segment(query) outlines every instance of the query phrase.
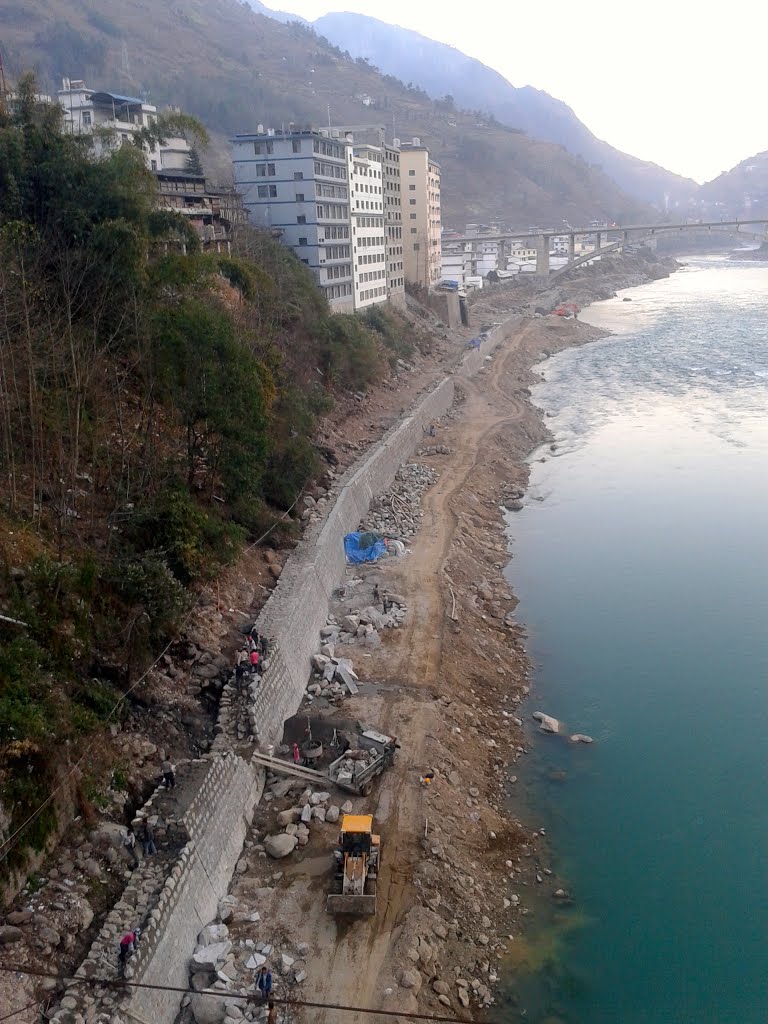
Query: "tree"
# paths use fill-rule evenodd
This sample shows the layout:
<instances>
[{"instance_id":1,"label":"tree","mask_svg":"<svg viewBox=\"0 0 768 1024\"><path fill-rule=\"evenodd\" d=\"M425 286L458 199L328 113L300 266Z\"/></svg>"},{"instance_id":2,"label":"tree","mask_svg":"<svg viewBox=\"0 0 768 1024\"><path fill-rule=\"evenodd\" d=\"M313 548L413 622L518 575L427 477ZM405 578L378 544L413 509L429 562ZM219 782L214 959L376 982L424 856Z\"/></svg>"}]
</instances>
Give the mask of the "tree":
<instances>
[{"instance_id":1,"label":"tree","mask_svg":"<svg viewBox=\"0 0 768 1024\"><path fill-rule=\"evenodd\" d=\"M200 176L204 176L204 170L197 147L192 147L187 159L185 169L187 173Z\"/></svg>"}]
</instances>

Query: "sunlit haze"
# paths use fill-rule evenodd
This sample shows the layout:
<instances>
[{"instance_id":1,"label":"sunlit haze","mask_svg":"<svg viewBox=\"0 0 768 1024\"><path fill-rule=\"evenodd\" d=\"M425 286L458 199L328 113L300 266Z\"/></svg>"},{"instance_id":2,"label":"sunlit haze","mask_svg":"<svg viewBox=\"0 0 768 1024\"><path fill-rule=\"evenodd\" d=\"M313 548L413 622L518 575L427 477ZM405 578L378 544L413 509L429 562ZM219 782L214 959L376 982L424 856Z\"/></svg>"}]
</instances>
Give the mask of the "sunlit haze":
<instances>
[{"instance_id":1,"label":"sunlit haze","mask_svg":"<svg viewBox=\"0 0 768 1024\"><path fill-rule=\"evenodd\" d=\"M331 11L347 10L366 14L416 31L458 48L500 72L515 86L532 85L566 102L596 135L624 151L703 182L768 146L768 128L758 106L765 89L761 40L768 18L760 4L739 0L723 5L680 0L650 0L638 5L597 0L586 3L552 0L548 3L512 3L496 0L473 7L450 0L387 0L268 0L268 4L312 20Z\"/></svg>"}]
</instances>

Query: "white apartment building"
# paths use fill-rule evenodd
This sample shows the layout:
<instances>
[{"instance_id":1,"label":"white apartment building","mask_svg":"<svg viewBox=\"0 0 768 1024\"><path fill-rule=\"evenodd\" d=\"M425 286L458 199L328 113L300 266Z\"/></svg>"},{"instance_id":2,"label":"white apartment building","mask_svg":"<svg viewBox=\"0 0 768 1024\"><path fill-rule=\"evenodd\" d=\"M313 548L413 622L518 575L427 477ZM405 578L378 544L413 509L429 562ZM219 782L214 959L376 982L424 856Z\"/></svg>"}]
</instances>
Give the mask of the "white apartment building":
<instances>
[{"instance_id":1,"label":"white apartment building","mask_svg":"<svg viewBox=\"0 0 768 1024\"><path fill-rule=\"evenodd\" d=\"M491 241L481 242L476 244L477 259L476 264L476 274L485 278L490 273L499 269L505 269L499 267L499 246L498 242Z\"/></svg>"},{"instance_id":2,"label":"white apartment building","mask_svg":"<svg viewBox=\"0 0 768 1024\"><path fill-rule=\"evenodd\" d=\"M157 107L140 99L88 88L83 80L63 78L61 88L57 93L58 101L64 112L64 128L76 135L92 135L95 156L99 157L129 142L138 131L155 123L158 118ZM173 170L185 170L191 147L185 138L168 138L163 146L155 144L145 150L147 165L152 171Z\"/></svg>"},{"instance_id":3,"label":"white apartment building","mask_svg":"<svg viewBox=\"0 0 768 1024\"><path fill-rule=\"evenodd\" d=\"M352 154L350 182L350 206L354 267L354 309L359 310L374 304L387 301L387 245L384 206L384 155L381 147L364 144L352 146Z\"/></svg>"},{"instance_id":4,"label":"white apartment building","mask_svg":"<svg viewBox=\"0 0 768 1024\"><path fill-rule=\"evenodd\" d=\"M255 226L278 231L281 238L311 270L334 312L353 312L355 295L350 207L350 174L353 164L352 144L337 131L308 128L278 132L259 125L255 133L239 135L232 140L235 185Z\"/></svg>"},{"instance_id":5,"label":"white apartment building","mask_svg":"<svg viewBox=\"0 0 768 1024\"><path fill-rule=\"evenodd\" d=\"M402 217L400 167L400 150L397 146L384 144L384 196L385 222L387 245L387 290L390 301L401 307L405 307L405 280L402 229Z\"/></svg>"},{"instance_id":6,"label":"white apartment building","mask_svg":"<svg viewBox=\"0 0 768 1024\"><path fill-rule=\"evenodd\" d=\"M441 280L456 282L461 289L465 286L466 278L475 276L475 257L470 243L452 242L443 242L441 261Z\"/></svg>"},{"instance_id":7,"label":"white apartment building","mask_svg":"<svg viewBox=\"0 0 768 1024\"><path fill-rule=\"evenodd\" d=\"M414 138L411 144L400 144L400 165L401 199L403 215L403 242L405 277L407 281L426 290L433 288L441 279L441 232L440 169L438 164L430 158L427 147L421 145L419 138Z\"/></svg>"}]
</instances>

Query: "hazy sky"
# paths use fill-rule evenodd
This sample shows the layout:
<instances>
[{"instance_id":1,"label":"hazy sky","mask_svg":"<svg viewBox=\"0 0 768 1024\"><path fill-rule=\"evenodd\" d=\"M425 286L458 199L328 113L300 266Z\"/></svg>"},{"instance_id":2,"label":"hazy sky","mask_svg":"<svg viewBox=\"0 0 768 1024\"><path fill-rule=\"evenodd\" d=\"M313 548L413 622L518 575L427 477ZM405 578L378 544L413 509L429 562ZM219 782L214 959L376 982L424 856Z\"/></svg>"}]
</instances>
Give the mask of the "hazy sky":
<instances>
[{"instance_id":1,"label":"hazy sky","mask_svg":"<svg viewBox=\"0 0 768 1024\"><path fill-rule=\"evenodd\" d=\"M768 26L768 14L759 0L643 0L634 4L619 0L485 0L473 4L456 0L294 0L264 0L269 6L296 13L310 20L330 11L352 10L395 23L454 46L499 71L515 86L530 84L566 102L596 135L625 151L701 181L708 180L753 154L768 149L768 122L762 105L766 94L764 29Z\"/></svg>"}]
</instances>

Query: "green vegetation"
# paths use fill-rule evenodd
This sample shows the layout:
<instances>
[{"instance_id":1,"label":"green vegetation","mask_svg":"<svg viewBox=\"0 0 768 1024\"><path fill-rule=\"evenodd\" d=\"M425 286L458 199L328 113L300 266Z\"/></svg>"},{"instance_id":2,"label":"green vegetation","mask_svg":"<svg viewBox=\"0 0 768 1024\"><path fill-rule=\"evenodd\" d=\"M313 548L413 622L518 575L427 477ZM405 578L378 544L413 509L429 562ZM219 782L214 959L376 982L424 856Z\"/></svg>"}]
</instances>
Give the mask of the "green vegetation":
<instances>
[{"instance_id":1,"label":"green vegetation","mask_svg":"<svg viewBox=\"0 0 768 1024\"><path fill-rule=\"evenodd\" d=\"M232 256L202 253L197 236L180 217L155 210L156 185L139 148L127 145L96 161L84 141L61 132L58 109L35 101L36 83L29 77L20 83L18 112L0 117L0 611L26 626L0 622L0 799L16 827L48 791L59 770L73 761L83 738L101 730L131 682L178 628L199 587L235 558L242 543L275 523L321 467L312 439L317 416L328 411L338 389L362 389L376 378L398 345L396 327L381 312L364 319L332 316L305 266L270 237L247 230ZM178 113L160 123L159 133L182 130L205 142L205 130ZM39 847L55 821L52 804L25 839ZM24 551L16 545L19 536L31 539Z\"/></svg>"}]
</instances>

